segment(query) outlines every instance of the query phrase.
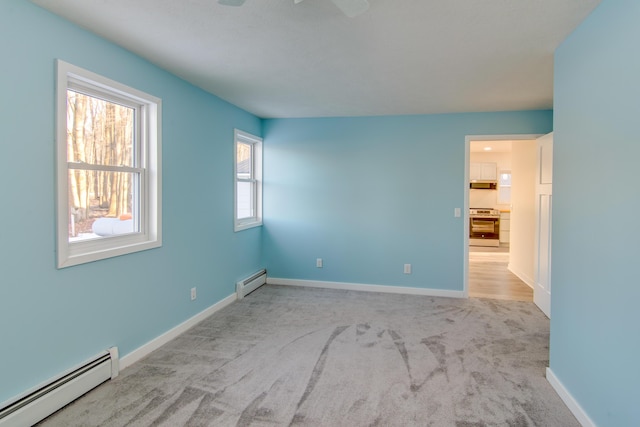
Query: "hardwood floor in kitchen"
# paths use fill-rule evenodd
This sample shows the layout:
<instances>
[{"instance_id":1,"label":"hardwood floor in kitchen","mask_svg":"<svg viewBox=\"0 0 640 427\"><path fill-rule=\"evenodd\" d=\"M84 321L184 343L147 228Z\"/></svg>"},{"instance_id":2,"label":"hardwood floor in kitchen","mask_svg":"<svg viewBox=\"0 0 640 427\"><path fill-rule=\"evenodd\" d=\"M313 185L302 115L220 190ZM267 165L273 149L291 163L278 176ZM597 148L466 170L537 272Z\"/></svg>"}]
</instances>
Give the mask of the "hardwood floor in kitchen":
<instances>
[{"instance_id":1,"label":"hardwood floor in kitchen","mask_svg":"<svg viewBox=\"0 0 640 427\"><path fill-rule=\"evenodd\" d=\"M492 248L477 247L471 246L469 249L469 297L497 299L506 300L533 301L533 289L527 285L511 272L507 268L509 260L509 256L508 247Z\"/></svg>"}]
</instances>

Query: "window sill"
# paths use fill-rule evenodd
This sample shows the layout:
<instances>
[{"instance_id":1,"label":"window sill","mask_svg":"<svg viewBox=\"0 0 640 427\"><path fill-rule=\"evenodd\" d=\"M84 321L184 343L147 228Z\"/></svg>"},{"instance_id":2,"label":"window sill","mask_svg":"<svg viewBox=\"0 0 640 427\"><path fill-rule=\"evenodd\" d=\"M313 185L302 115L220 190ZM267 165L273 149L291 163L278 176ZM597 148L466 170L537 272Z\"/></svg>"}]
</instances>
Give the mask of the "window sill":
<instances>
[{"instance_id":1,"label":"window sill","mask_svg":"<svg viewBox=\"0 0 640 427\"><path fill-rule=\"evenodd\" d=\"M234 232L237 232L253 228L262 226L263 225L262 221L252 221L254 222L250 222L236 223L234 226Z\"/></svg>"},{"instance_id":2,"label":"window sill","mask_svg":"<svg viewBox=\"0 0 640 427\"><path fill-rule=\"evenodd\" d=\"M58 267L59 269L87 263L124 255L130 254L160 247L162 246L161 240L154 240L152 241L146 241L129 245L130 246L110 247L90 253L80 253L76 255L67 254L66 256L60 258L58 262Z\"/></svg>"}]
</instances>

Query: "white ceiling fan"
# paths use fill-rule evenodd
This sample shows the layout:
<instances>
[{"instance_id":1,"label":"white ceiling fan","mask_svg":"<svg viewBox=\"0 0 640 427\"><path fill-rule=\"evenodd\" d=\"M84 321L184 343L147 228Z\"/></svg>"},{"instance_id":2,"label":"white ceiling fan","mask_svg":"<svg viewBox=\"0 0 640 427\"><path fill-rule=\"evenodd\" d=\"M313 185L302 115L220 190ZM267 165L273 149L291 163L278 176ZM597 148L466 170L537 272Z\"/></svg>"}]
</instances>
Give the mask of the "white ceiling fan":
<instances>
[{"instance_id":1,"label":"white ceiling fan","mask_svg":"<svg viewBox=\"0 0 640 427\"><path fill-rule=\"evenodd\" d=\"M369 8L369 4L368 0L331 0L346 16L351 18L359 15L365 12ZM218 4L229 6L242 6L245 2L245 0L218 0ZM294 0L295 5L296 4L300 3L305 0Z\"/></svg>"}]
</instances>

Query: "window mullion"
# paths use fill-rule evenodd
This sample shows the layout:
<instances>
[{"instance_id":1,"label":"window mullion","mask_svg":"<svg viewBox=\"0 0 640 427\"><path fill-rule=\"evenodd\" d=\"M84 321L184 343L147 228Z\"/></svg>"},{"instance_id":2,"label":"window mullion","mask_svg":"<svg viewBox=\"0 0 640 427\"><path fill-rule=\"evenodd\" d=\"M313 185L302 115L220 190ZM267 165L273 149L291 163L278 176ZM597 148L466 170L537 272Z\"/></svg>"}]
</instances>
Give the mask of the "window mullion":
<instances>
[{"instance_id":1,"label":"window mullion","mask_svg":"<svg viewBox=\"0 0 640 427\"><path fill-rule=\"evenodd\" d=\"M141 173L145 170L142 168L131 167L125 166L121 166L99 165L80 162L68 162L68 169L73 170L84 170L103 171L116 172L137 173Z\"/></svg>"}]
</instances>

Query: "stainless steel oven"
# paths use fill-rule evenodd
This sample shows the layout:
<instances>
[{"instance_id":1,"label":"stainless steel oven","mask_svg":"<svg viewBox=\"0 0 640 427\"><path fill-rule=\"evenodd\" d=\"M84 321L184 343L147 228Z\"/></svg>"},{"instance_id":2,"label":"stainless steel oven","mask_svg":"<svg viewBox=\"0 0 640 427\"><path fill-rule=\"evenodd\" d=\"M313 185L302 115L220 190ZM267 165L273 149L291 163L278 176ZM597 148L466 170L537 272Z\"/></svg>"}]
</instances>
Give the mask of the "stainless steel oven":
<instances>
[{"instance_id":1,"label":"stainless steel oven","mask_svg":"<svg viewBox=\"0 0 640 427\"><path fill-rule=\"evenodd\" d=\"M471 208L470 210L469 221L469 244L473 246L499 246L499 235L500 215L499 211L492 209Z\"/></svg>"}]
</instances>

